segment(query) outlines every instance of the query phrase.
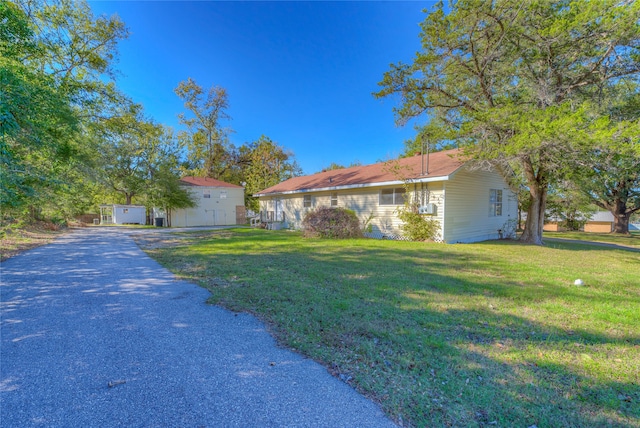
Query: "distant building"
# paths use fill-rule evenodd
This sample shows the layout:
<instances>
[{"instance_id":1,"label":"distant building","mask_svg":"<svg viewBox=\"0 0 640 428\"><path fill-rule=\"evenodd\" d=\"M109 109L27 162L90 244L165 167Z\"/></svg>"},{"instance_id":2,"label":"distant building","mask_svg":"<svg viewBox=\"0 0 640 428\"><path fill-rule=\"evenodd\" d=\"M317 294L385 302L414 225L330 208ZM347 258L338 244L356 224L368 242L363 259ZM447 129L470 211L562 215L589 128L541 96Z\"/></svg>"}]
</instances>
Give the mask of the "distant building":
<instances>
[{"instance_id":1,"label":"distant building","mask_svg":"<svg viewBox=\"0 0 640 428\"><path fill-rule=\"evenodd\" d=\"M608 211L599 211L592 215L587 221L584 226L584 231L587 232L606 233L610 233L613 231L614 223L614 218L612 213Z\"/></svg>"},{"instance_id":2,"label":"distant building","mask_svg":"<svg viewBox=\"0 0 640 428\"><path fill-rule=\"evenodd\" d=\"M136 205L105 204L100 206L100 224L139 224L143 225L146 224L146 209L144 206Z\"/></svg>"},{"instance_id":3,"label":"distant building","mask_svg":"<svg viewBox=\"0 0 640 428\"><path fill-rule=\"evenodd\" d=\"M156 210L154 215L166 218L164 225L175 227L208 226L245 224L244 187L210 178L200 177L183 177L180 181L181 185L186 187L195 199L197 204L194 208L178 209L172 209L168 214Z\"/></svg>"}]
</instances>

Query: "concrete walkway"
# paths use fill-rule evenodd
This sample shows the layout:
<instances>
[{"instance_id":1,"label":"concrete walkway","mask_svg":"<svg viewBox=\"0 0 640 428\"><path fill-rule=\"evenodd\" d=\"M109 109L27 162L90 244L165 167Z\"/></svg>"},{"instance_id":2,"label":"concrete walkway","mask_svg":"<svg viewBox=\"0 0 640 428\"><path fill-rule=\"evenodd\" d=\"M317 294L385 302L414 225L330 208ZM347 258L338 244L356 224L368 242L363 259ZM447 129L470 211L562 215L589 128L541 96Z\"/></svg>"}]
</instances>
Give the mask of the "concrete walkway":
<instances>
[{"instance_id":1,"label":"concrete walkway","mask_svg":"<svg viewBox=\"0 0 640 428\"><path fill-rule=\"evenodd\" d=\"M204 303L210 293L196 285L175 279L173 275L144 254L123 229L91 229L73 231L50 244L24 253L1 263L0 424L5 427L293 427L394 427L378 407L332 376L322 366L285 349L278 348L261 323L250 315L233 313Z\"/></svg>"}]
</instances>

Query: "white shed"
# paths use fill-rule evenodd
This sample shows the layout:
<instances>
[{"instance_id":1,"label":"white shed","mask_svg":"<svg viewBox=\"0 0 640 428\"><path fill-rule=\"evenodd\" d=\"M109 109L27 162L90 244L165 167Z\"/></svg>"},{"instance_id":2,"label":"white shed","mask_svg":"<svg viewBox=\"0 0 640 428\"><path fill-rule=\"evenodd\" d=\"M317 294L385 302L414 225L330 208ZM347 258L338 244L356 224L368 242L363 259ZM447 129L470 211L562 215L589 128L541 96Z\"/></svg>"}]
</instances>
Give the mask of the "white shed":
<instances>
[{"instance_id":1,"label":"white shed","mask_svg":"<svg viewBox=\"0 0 640 428\"><path fill-rule=\"evenodd\" d=\"M101 217L100 224L139 224L143 225L146 224L146 209L144 206L136 205L126 205L113 204L109 205L100 205Z\"/></svg>"}]
</instances>

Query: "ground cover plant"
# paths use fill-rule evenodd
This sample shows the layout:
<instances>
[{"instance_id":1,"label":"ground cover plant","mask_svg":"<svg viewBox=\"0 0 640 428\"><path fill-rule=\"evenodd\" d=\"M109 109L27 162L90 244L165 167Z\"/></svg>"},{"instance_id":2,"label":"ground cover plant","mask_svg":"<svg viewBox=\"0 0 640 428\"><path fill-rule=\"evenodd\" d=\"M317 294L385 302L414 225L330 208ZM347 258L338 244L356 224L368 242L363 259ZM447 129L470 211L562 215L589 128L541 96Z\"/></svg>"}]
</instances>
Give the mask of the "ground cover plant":
<instances>
[{"instance_id":1,"label":"ground cover plant","mask_svg":"<svg viewBox=\"0 0 640 428\"><path fill-rule=\"evenodd\" d=\"M337 376L380 403L392 418L406 426L510 426L531 427L640 426L640 256L635 252L554 241L553 247L530 246L508 241L458 245L358 239L354 240L305 239L295 232L235 229L174 235L164 246L157 238L138 242L148 253L181 276L211 289L211 302L238 311L250 311L266 321L282 343L325 364ZM580 277L584 286L573 284Z\"/></svg>"},{"instance_id":2,"label":"ground cover plant","mask_svg":"<svg viewBox=\"0 0 640 428\"><path fill-rule=\"evenodd\" d=\"M49 222L34 222L29 224L15 223L9 223L0 225L0 262L27 250L46 244L50 242L63 232L61 232L62 227L57 224Z\"/></svg>"}]
</instances>

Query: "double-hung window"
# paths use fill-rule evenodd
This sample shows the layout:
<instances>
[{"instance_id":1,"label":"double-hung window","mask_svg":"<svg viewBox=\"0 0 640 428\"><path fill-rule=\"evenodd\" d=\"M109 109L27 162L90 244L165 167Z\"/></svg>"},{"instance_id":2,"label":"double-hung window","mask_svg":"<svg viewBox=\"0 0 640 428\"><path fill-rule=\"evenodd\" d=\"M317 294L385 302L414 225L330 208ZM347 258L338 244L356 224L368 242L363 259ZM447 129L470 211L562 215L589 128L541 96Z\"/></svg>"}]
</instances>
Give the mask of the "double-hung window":
<instances>
[{"instance_id":1,"label":"double-hung window","mask_svg":"<svg viewBox=\"0 0 640 428\"><path fill-rule=\"evenodd\" d=\"M379 197L379 205L400 205L404 204L405 200L405 194L406 192L404 188L394 188L390 189L381 189Z\"/></svg>"},{"instance_id":2,"label":"double-hung window","mask_svg":"<svg viewBox=\"0 0 640 428\"><path fill-rule=\"evenodd\" d=\"M337 192L332 192L330 196L330 206L333 207L337 207L338 205L338 196Z\"/></svg>"},{"instance_id":3,"label":"double-hung window","mask_svg":"<svg viewBox=\"0 0 640 428\"><path fill-rule=\"evenodd\" d=\"M306 208L310 208L311 206L311 195L304 195L303 198L303 207Z\"/></svg>"},{"instance_id":4,"label":"double-hung window","mask_svg":"<svg viewBox=\"0 0 640 428\"><path fill-rule=\"evenodd\" d=\"M489 216L492 217L502 216L503 194L502 189L490 189L489 212Z\"/></svg>"}]
</instances>

